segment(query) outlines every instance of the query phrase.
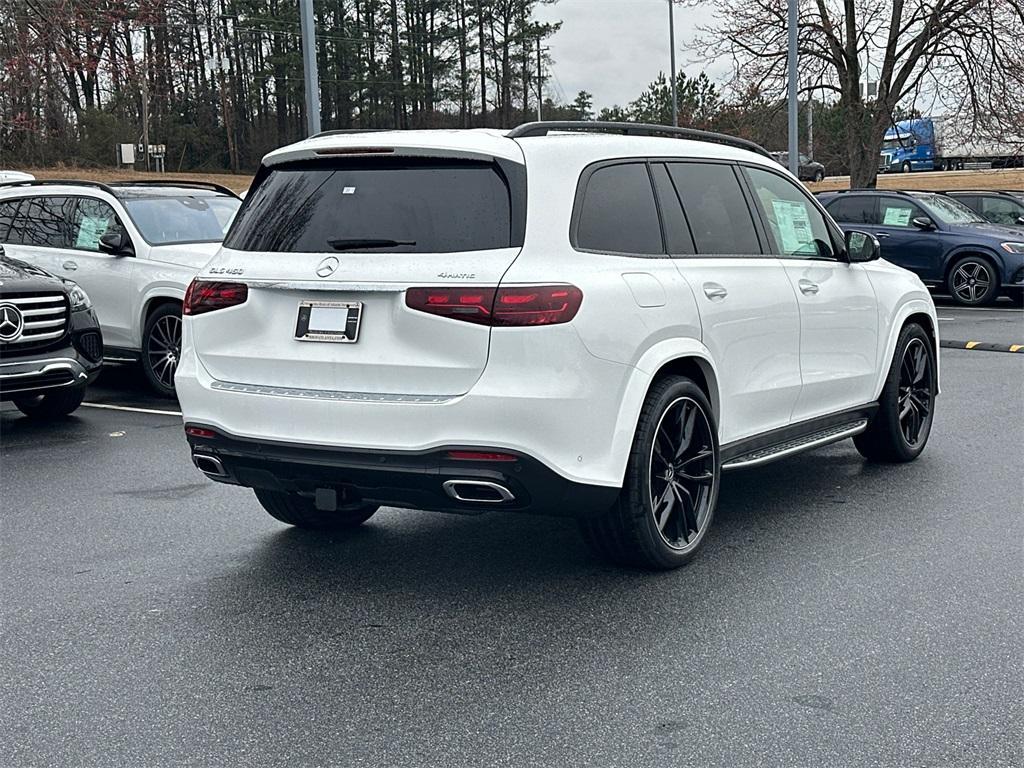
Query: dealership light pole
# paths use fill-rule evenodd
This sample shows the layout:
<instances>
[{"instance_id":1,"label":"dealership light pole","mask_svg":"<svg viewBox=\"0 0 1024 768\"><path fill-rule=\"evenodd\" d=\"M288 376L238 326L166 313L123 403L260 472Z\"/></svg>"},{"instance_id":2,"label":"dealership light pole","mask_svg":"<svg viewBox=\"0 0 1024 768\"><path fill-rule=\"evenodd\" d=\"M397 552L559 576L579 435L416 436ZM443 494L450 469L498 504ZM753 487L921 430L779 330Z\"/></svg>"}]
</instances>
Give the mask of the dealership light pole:
<instances>
[{"instance_id":1,"label":"dealership light pole","mask_svg":"<svg viewBox=\"0 0 1024 768\"><path fill-rule=\"evenodd\" d=\"M674 23L674 0L668 0L669 15L670 48L671 70L672 121L672 126L678 126L678 111L676 65Z\"/></svg>"},{"instance_id":2,"label":"dealership light pole","mask_svg":"<svg viewBox=\"0 0 1024 768\"><path fill-rule=\"evenodd\" d=\"M318 79L315 37L315 24L312 0L299 0L302 42L307 132L310 137L321 132L319 84Z\"/></svg>"},{"instance_id":3,"label":"dealership light pole","mask_svg":"<svg viewBox=\"0 0 1024 768\"><path fill-rule=\"evenodd\" d=\"M788 149L789 169L794 175L798 175L799 165L798 114L798 92L797 75L798 53L798 0L788 0Z\"/></svg>"}]
</instances>

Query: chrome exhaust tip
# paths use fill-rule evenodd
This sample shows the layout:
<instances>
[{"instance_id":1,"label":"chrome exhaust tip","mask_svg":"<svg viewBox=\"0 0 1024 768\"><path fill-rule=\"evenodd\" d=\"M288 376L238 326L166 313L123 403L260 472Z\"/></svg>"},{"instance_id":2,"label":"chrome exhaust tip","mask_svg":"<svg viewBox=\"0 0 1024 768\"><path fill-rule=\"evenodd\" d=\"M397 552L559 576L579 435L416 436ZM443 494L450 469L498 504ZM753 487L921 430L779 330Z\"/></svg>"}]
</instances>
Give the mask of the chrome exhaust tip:
<instances>
[{"instance_id":1,"label":"chrome exhaust tip","mask_svg":"<svg viewBox=\"0 0 1024 768\"><path fill-rule=\"evenodd\" d=\"M193 454L192 459L195 466L205 474L211 477L229 477L219 458L213 456L202 454Z\"/></svg>"},{"instance_id":2,"label":"chrome exhaust tip","mask_svg":"<svg viewBox=\"0 0 1024 768\"><path fill-rule=\"evenodd\" d=\"M498 483L488 481L461 479L454 479L443 482L442 487L448 496L457 501L468 503L500 504L509 502L514 500L514 494L506 487Z\"/></svg>"}]
</instances>

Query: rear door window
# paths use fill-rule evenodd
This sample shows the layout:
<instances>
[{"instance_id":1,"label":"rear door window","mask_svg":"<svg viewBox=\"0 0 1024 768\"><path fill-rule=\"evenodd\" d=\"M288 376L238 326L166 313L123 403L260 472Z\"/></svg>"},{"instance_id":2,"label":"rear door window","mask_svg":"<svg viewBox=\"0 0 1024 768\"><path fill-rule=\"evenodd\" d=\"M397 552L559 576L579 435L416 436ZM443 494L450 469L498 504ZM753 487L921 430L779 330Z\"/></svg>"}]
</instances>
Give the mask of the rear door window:
<instances>
[{"instance_id":1,"label":"rear door window","mask_svg":"<svg viewBox=\"0 0 1024 768\"><path fill-rule=\"evenodd\" d=\"M73 242L71 222L76 202L75 197L57 196L40 196L23 199L8 233L8 243L55 248L71 248Z\"/></svg>"},{"instance_id":2,"label":"rear door window","mask_svg":"<svg viewBox=\"0 0 1024 768\"><path fill-rule=\"evenodd\" d=\"M0 202L0 243L6 242L10 242L8 235L16 216L19 200L9 200Z\"/></svg>"},{"instance_id":3,"label":"rear door window","mask_svg":"<svg viewBox=\"0 0 1024 768\"><path fill-rule=\"evenodd\" d=\"M642 255L661 254L665 252L658 213L650 176L645 162L630 162L604 166L594 170L587 181L580 206L575 241L576 247L593 251Z\"/></svg>"},{"instance_id":4,"label":"rear door window","mask_svg":"<svg viewBox=\"0 0 1024 768\"><path fill-rule=\"evenodd\" d=\"M851 196L843 195L829 202L826 207L828 211L837 222L848 224L855 224L872 225L876 223L875 210L875 198L863 195Z\"/></svg>"},{"instance_id":5,"label":"rear door window","mask_svg":"<svg viewBox=\"0 0 1024 768\"><path fill-rule=\"evenodd\" d=\"M746 255L762 253L753 218L740 184L732 166L727 164L687 162L668 164L669 173L682 204L698 254Z\"/></svg>"},{"instance_id":6,"label":"rear door window","mask_svg":"<svg viewBox=\"0 0 1024 768\"><path fill-rule=\"evenodd\" d=\"M509 248L513 243L511 186L497 165L489 162L399 159L395 158L296 164L272 169L248 196L225 241L226 247L249 251L333 253L338 251L433 253L446 253Z\"/></svg>"}]
</instances>

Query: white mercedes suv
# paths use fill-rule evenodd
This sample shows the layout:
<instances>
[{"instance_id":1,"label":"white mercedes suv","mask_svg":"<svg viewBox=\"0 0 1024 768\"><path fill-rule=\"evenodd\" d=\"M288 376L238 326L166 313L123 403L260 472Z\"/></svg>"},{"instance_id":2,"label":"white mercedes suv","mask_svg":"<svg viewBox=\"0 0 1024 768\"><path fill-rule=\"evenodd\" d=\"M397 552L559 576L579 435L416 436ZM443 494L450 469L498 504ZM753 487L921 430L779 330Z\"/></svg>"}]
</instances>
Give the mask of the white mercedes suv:
<instances>
[{"instance_id":1,"label":"white mercedes suv","mask_svg":"<svg viewBox=\"0 0 1024 768\"><path fill-rule=\"evenodd\" d=\"M759 464L849 437L868 460L914 460L928 441L938 389L937 326L933 301L916 275L878 259L878 243L868 234L841 231L808 192L757 145L719 135L657 126L593 123L531 123L509 131L330 132L273 152L265 160L220 252L189 287L184 306L184 345L176 382L194 462L209 478L252 488L264 508L278 520L306 528L358 526L383 505L465 513L492 509L578 517L588 544L611 561L653 568L681 566L698 549L711 524L723 471Z\"/></svg>"},{"instance_id":2,"label":"white mercedes suv","mask_svg":"<svg viewBox=\"0 0 1024 768\"><path fill-rule=\"evenodd\" d=\"M241 201L232 191L219 185L176 180L102 183L76 180L37 181L30 179L0 183L0 243L10 255L80 284L92 299L103 330L105 360L118 362L139 361L152 388L161 395L173 396L174 372L180 352L181 326L181 302L186 288L199 269L215 254Z\"/></svg>"}]
</instances>

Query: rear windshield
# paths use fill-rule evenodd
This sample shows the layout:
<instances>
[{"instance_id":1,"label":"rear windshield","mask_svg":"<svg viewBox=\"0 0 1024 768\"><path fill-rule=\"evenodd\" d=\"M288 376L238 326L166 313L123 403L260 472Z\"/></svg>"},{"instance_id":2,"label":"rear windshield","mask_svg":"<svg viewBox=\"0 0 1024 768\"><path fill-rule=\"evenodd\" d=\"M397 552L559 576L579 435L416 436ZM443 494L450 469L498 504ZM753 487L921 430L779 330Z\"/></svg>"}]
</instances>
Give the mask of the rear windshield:
<instances>
[{"instance_id":1,"label":"rear windshield","mask_svg":"<svg viewBox=\"0 0 1024 768\"><path fill-rule=\"evenodd\" d=\"M514 244L511 191L500 167L485 161L371 159L296 164L272 169L250 193L226 240L226 247L248 251L333 253L337 251L443 253L507 248Z\"/></svg>"}]
</instances>

